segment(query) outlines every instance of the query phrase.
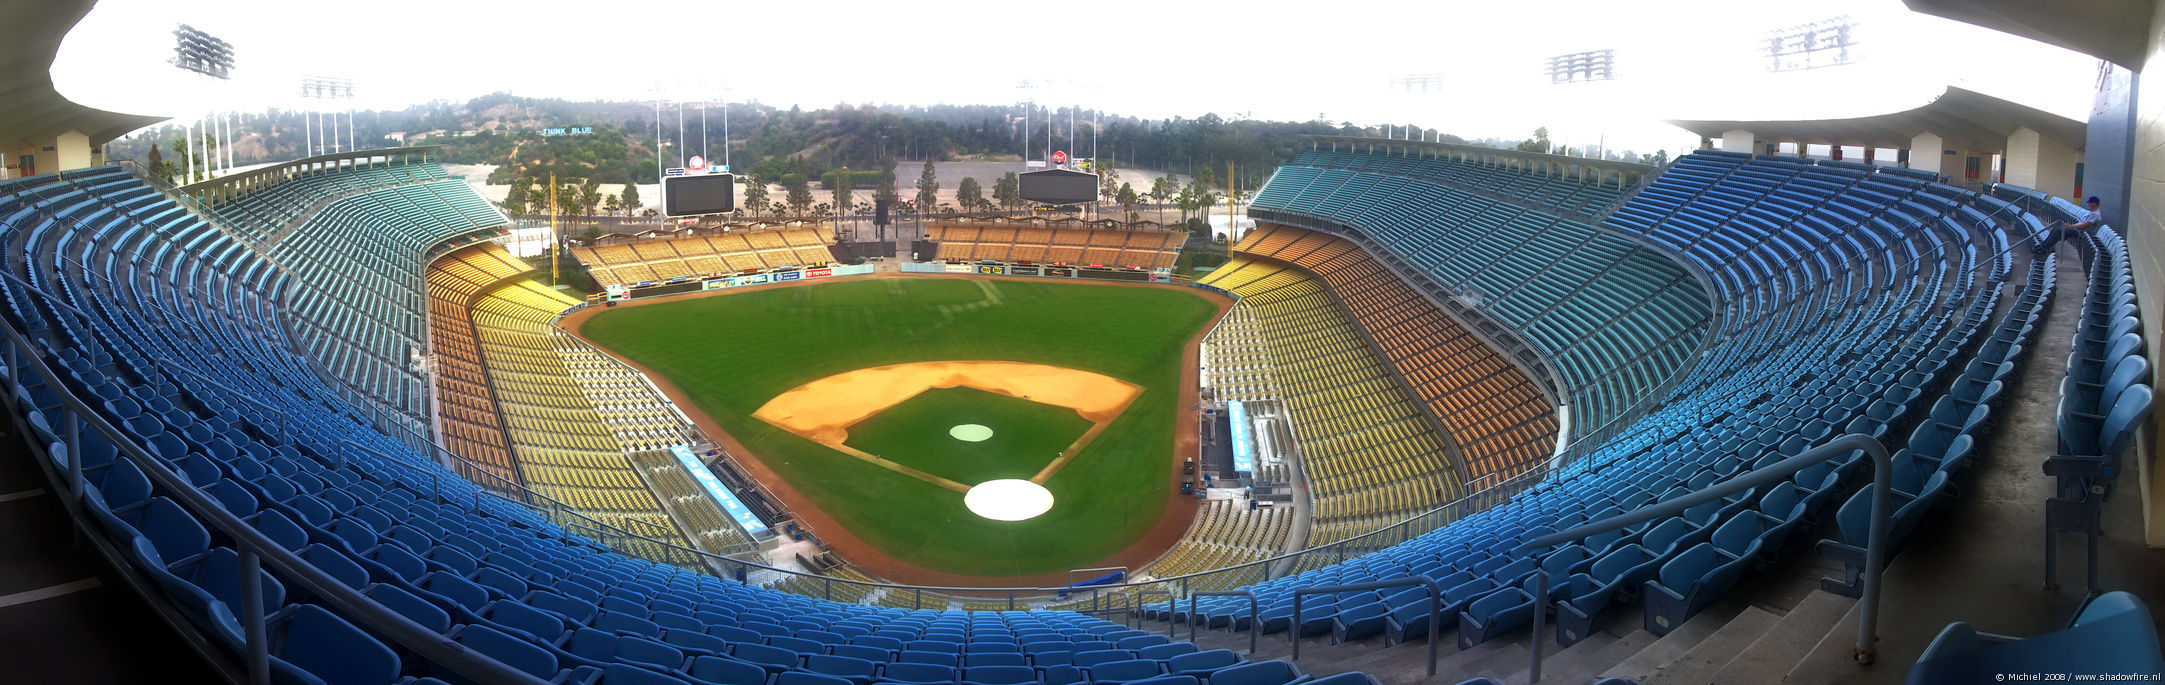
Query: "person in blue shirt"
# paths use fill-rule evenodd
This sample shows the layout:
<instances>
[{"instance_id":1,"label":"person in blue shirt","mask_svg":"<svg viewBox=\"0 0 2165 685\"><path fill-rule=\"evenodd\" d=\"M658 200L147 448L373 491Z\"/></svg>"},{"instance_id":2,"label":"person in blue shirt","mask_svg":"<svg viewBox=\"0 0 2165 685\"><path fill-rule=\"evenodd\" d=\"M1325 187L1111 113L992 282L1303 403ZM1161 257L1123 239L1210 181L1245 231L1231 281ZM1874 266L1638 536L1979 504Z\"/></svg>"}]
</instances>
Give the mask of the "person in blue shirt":
<instances>
[{"instance_id":1,"label":"person in blue shirt","mask_svg":"<svg viewBox=\"0 0 2165 685\"><path fill-rule=\"evenodd\" d=\"M2100 211L2100 199L2096 196L2089 196L2085 202L2085 210L2078 222L2070 224L2065 222L2055 222L2054 227L2046 229L2047 237L2033 249L2033 256L2040 257L2050 253L2060 242L2073 232L2084 231L2093 231L2103 223Z\"/></svg>"}]
</instances>

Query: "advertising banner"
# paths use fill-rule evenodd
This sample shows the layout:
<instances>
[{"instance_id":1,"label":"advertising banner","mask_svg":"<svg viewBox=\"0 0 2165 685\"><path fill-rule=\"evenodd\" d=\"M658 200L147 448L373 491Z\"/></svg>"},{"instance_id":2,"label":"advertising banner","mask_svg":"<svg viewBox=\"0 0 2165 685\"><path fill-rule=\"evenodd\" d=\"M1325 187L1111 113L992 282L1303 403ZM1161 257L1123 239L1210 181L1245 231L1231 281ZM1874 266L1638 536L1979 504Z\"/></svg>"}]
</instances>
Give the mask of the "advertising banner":
<instances>
[{"instance_id":1,"label":"advertising banner","mask_svg":"<svg viewBox=\"0 0 2165 685\"><path fill-rule=\"evenodd\" d=\"M772 274L774 281L778 282L799 280L801 276L801 272L797 271L784 271Z\"/></svg>"},{"instance_id":2,"label":"advertising banner","mask_svg":"<svg viewBox=\"0 0 2165 685\"><path fill-rule=\"evenodd\" d=\"M943 272L965 274L973 273L972 265L968 264L945 264L943 267Z\"/></svg>"}]
</instances>

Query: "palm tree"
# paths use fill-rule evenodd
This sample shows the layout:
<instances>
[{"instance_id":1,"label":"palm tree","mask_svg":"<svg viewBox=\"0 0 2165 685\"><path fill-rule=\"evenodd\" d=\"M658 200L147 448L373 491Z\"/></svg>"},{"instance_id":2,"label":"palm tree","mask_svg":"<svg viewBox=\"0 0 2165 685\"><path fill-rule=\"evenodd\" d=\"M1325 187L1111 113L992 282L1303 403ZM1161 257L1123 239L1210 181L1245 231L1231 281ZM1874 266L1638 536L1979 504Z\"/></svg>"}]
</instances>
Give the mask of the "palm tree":
<instances>
[{"instance_id":1,"label":"palm tree","mask_svg":"<svg viewBox=\"0 0 2165 685\"><path fill-rule=\"evenodd\" d=\"M1164 206L1175 194L1173 188L1175 184L1170 176L1161 176L1153 180L1152 187L1148 194L1158 204L1159 220L1161 224L1164 212Z\"/></svg>"}]
</instances>

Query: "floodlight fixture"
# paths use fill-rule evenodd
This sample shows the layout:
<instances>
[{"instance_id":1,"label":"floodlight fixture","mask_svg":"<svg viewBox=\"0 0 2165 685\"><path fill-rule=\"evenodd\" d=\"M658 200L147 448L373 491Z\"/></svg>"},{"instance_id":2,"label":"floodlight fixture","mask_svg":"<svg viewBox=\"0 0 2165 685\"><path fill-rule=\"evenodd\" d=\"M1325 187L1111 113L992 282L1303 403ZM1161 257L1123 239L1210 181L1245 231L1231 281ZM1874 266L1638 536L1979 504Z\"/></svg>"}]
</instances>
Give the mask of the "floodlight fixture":
<instances>
[{"instance_id":1,"label":"floodlight fixture","mask_svg":"<svg viewBox=\"0 0 2165 685\"><path fill-rule=\"evenodd\" d=\"M1860 22L1846 15L1829 18L1770 31L1765 34L1762 55L1767 59L1768 72L1798 71L1840 66L1854 63L1859 59L1856 49L1861 43L1858 34Z\"/></svg>"},{"instance_id":2,"label":"floodlight fixture","mask_svg":"<svg viewBox=\"0 0 2165 685\"><path fill-rule=\"evenodd\" d=\"M1615 66L1615 51L1611 49L1600 49L1553 56L1544 60L1544 72L1549 78L1551 84L1586 83L1612 80L1616 79Z\"/></svg>"},{"instance_id":3,"label":"floodlight fixture","mask_svg":"<svg viewBox=\"0 0 2165 685\"><path fill-rule=\"evenodd\" d=\"M184 70L217 79L228 80L235 63L235 53L232 44L186 24L181 24L173 31L176 41L174 49L175 55L170 63Z\"/></svg>"}]
</instances>

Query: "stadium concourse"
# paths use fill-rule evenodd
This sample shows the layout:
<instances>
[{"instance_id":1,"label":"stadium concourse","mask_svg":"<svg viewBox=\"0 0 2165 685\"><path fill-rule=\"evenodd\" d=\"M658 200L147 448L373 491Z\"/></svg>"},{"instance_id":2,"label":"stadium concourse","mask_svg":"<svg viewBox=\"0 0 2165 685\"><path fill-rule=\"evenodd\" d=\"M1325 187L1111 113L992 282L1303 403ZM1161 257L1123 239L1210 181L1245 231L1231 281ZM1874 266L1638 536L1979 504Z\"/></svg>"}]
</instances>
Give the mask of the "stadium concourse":
<instances>
[{"instance_id":1,"label":"stadium concourse","mask_svg":"<svg viewBox=\"0 0 2165 685\"><path fill-rule=\"evenodd\" d=\"M2031 252L2051 225L2082 218L2058 186L2040 189L1766 150L1782 122L1767 122L1660 168L1389 138L1315 136L1255 194L1231 261L1195 282L1240 298L1204 343L1204 377L1217 401L1255 407L1256 493L1285 494L1293 508L1209 505L1180 545L1128 583L1024 599L881 585L845 566L808 576L764 563L761 484L697 454L710 444L640 373L552 325L581 302L534 281L501 246L508 221L420 146L319 155L182 187L89 152L141 122L71 104L46 85L13 89L38 106L0 110L0 141L57 150L37 174L0 180L5 401L19 445L0 474L0 521L37 545L0 566L0 650L51 682L200 677L287 683L1097 683L1642 682L1974 682L2005 673L2157 675L2165 670L2150 604L2165 596L2148 526L2153 364L2158 223L2077 233L2058 251ZM595 249L608 278L687 276L711 265L797 274L833 233L816 227ZM90 4L62 2L6 11L7 78L49 67L52 46ZM1120 233L1117 251L1164 262L1167 238ZM988 243L1062 250L1059 232ZM2136 218L2165 203L2135 192Z\"/></svg>"}]
</instances>

